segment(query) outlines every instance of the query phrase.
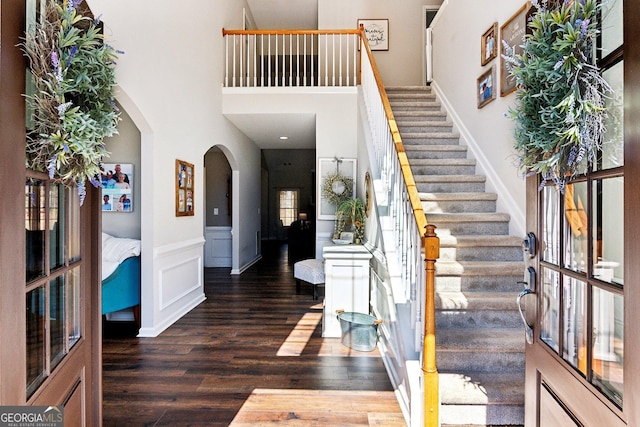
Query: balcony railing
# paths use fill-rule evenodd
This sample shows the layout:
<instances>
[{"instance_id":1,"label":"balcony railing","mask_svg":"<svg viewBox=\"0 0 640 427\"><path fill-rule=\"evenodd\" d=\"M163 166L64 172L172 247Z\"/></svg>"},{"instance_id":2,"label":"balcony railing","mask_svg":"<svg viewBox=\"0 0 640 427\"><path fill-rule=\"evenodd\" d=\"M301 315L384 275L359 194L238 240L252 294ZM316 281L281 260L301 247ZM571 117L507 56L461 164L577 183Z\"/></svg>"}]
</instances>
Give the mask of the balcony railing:
<instances>
[{"instance_id":1,"label":"balcony railing","mask_svg":"<svg viewBox=\"0 0 640 427\"><path fill-rule=\"evenodd\" d=\"M308 86L354 86L358 84L360 30L316 30L270 31L227 30L223 29L225 44L225 56L224 87L285 87Z\"/></svg>"}]
</instances>

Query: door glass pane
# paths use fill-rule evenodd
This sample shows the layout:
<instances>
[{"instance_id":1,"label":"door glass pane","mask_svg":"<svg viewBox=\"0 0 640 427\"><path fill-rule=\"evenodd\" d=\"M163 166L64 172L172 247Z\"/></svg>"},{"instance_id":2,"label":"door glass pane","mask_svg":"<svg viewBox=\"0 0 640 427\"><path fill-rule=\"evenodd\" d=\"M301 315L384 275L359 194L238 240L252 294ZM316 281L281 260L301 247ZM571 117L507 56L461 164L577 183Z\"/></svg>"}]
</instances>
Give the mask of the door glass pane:
<instances>
[{"instance_id":1,"label":"door glass pane","mask_svg":"<svg viewBox=\"0 0 640 427\"><path fill-rule=\"evenodd\" d=\"M605 123L605 132L603 140L601 156L597 163L597 169L608 169L624 165L624 130L623 77L623 60L610 68L603 72L603 76L612 88L612 92L605 99L605 106L607 110L607 115Z\"/></svg>"},{"instance_id":2,"label":"door glass pane","mask_svg":"<svg viewBox=\"0 0 640 427\"><path fill-rule=\"evenodd\" d=\"M45 379L45 315L46 311L45 302L45 292L44 287L39 287L26 294L26 348L27 394L30 396L37 387Z\"/></svg>"},{"instance_id":3,"label":"door glass pane","mask_svg":"<svg viewBox=\"0 0 640 427\"><path fill-rule=\"evenodd\" d=\"M611 53L623 43L623 0L608 0L603 2L602 3L602 25L601 30L602 48L602 52L601 56L604 57Z\"/></svg>"},{"instance_id":4,"label":"door glass pane","mask_svg":"<svg viewBox=\"0 0 640 427\"><path fill-rule=\"evenodd\" d=\"M81 335L81 314L80 305L81 301L80 288L80 267L77 267L68 272L67 281L67 327L69 343L69 348L71 348L79 339Z\"/></svg>"},{"instance_id":5,"label":"door glass pane","mask_svg":"<svg viewBox=\"0 0 640 427\"><path fill-rule=\"evenodd\" d=\"M564 276L563 285L564 290L563 297L564 314L563 319L564 326L562 330L564 335L563 344L563 358L585 375L587 371L587 339L586 335L587 329L586 296L586 283L575 279Z\"/></svg>"},{"instance_id":6,"label":"door glass pane","mask_svg":"<svg viewBox=\"0 0 640 427\"><path fill-rule=\"evenodd\" d=\"M64 276L60 276L50 282L49 290L50 294L49 302L50 326L50 368L52 371L65 354L65 295Z\"/></svg>"},{"instance_id":7,"label":"door glass pane","mask_svg":"<svg viewBox=\"0 0 640 427\"><path fill-rule=\"evenodd\" d=\"M543 204L543 259L548 262L559 266L560 240L560 208L559 197L560 193L553 186L546 186L543 190L543 196L542 194Z\"/></svg>"},{"instance_id":8,"label":"door glass pane","mask_svg":"<svg viewBox=\"0 0 640 427\"><path fill-rule=\"evenodd\" d=\"M559 304L560 298L559 277L559 273L547 268L542 268L542 288L541 327L541 339L557 352L559 351Z\"/></svg>"},{"instance_id":9,"label":"door glass pane","mask_svg":"<svg viewBox=\"0 0 640 427\"><path fill-rule=\"evenodd\" d=\"M68 208L69 224L69 261L71 262L80 259L80 207L79 196L75 187L67 190L69 202Z\"/></svg>"},{"instance_id":10,"label":"door glass pane","mask_svg":"<svg viewBox=\"0 0 640 427\"><path fill-rule=\"evenodd\" d=\"M44 181L32 179L27 179L25 187L25 221L26 243L26 281L29 282L34 279L43 275L45 270L45 229L46 225L45 208L45 195L46 187Z\"/></svg>"},{"instance_id":11,"label":"door glass pane","mask_svg":"<svg viewBox=\"0 0 640 427\"><path fill-rule=\"evenodd\" d=\"M594 254L593 277L610 283L623 284L624 250L624 226L623 222L624 194L624 183L623 176L593 181L593 206L594 224L597 228L593 232L593 248Z\"/></svg>"},{"instance_id":12,"label":"door glass pane","mask_svg":"<svg viewBox=\"0 0 640 427\"><path fill-rule=\"evenodd\" d=\"M50 208L49 212L50 242L50 268L53 269L64 265L65 258L64 255L64 244L65 228L64 215L65 205L64 201L65 195L65 188L61 185L50 185Z\"/></svg>"},{"instance_id":13,"label":"door glass pane","mask_svg":"<svg viewBox=\"0 0 640 427\"><path fill-rule=\"evenodd\" d=\"M593 296L593 354L592 365L593 383L601 389L605 395L620 407L622 406L623 388L623 379L624 343L623 339L624 325L623 317L624 307L623 297L594 287Z\"/></svg>"},{"instance_id":14,"label":"door glass pane","mask_svg":"<svg viewBox=\"0 0 640 427\"><path fill-rule=\"evenodd\" d=\"M565 189L564 200L564 244L565 258L564 263L566 267L578 272L586 272L587 260L587 251L588 215L585 210L587 198L587 182L578 182L580 183L568 184Z\"/></svg>"}]
</instances>

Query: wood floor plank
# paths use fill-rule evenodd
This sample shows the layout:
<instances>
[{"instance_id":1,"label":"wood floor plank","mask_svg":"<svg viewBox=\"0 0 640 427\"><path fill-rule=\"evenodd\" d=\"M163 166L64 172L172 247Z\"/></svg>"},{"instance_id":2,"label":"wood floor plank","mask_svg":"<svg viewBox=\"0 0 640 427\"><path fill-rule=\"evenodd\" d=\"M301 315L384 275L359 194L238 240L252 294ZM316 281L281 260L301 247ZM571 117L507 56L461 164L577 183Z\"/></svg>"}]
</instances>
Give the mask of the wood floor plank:
<instances>
[{"instance_id":1,"label":"wood floor plank","mask_svg":"<svg viewBox=\"0 0 640 427\"><path fill-rule=\"evenodd\" d=\"M339 338L321 338L323 288L319 289L319 300L313 300L310 290L296 294L292 266L287 261L286 245L263 248L263 259L240 275L230 277L228 268L204 269L206 300L156 338L137 338L131 331L131 325L106 323L103 344L103 426L270 426L276 424L290 426L405 426L404 419L378 352L358 352L342 345Z\"/></svg>"}]
</instances>

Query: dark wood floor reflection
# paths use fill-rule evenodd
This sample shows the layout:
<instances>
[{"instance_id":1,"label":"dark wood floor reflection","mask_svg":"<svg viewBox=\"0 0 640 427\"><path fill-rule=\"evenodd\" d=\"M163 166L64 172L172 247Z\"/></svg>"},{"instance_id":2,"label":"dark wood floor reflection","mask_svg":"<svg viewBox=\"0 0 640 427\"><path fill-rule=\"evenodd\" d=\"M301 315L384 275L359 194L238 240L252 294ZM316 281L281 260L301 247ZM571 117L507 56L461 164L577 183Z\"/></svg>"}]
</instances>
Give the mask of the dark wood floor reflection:
<instances>
[{"instance_id":1,"label":"dark wood floor reflection","mask_svg":"<svg viewBox=\"0 0 640 427\"><path fill-rule=\"evenodd\" d=\"M378 352L358 352L343 346L338 338L325 339L321 337L322 287L319 300L313 301L310 286L303 287L300 295L296 295L291 265L287 263L286 245L271 245L262 249L264 259L239 276L230 276L228 268L205 269L205 301L156 338L137 338L126 331L126 324L106 325L103 343L103 417L105 426L250 426L279 424L295 426L405 426L403 417Z\"/></svg>"}]
</instances>

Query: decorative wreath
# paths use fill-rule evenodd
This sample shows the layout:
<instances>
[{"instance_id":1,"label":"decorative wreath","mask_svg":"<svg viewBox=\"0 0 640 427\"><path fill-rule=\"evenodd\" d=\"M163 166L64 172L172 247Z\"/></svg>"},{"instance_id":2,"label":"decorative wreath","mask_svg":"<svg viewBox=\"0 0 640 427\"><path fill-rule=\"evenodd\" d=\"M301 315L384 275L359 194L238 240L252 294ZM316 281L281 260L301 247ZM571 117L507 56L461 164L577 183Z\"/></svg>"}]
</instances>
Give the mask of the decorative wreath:
<instances>
[{"instance_id":1,"label":"decorative wreath","mask_svg":"<svg viewBox=\"0 0 640 427\"><path fill-rule=\"evenodd\" d=\"M596 65L594 55L598 32L597 23L600 16L602 4L595 0L584 0L565 3L548 10L544 1L533 1L536 11L528 24L531 34L525 35L522 54L514 54L513 49L505 44L505 58L511 75L516 78L518 103L507 115L515 121L515 144L520 168L526 174L541 174L541 190L548 181L553 181L562 193L567 181L587 170L589 164L594 163L600 154L607 116L605 101L611 89Z\"/></svg>"},{"instance_id":2,"label":"decorative wreath","mask_svg":"<svg viewBox=\"0 0 640 427\"><path fill-rule=\"evenodd\" d=\"M323 179L322 188L322 195L325 200L333 205L337 205L344 201L351 199L353 192L353 179L340 174L338 171L334 174L328 175Z\"/></svg>"},{"instance_id":3,"label":"decorative wreath","mask_svg":"<svg viewBox=\"0 0 640 427\"><path fill-rule=\"evenodd\" d=\"M71 186L77 186L81 205L85 195L85 183L88 179L96 188L101 186L100 176L103 157L108 156L104 143L104 138L116 135L120 112L114 103L115 67L118 51L104 43L99 21L82 15L76 8L82 0L47 0L42 18L33 27L28 28L21 47L28 60L28 68L32 77L33 91L26 96L28 105L27 168L48 172L50 178Z\"/></svg>"}]
</instances>

